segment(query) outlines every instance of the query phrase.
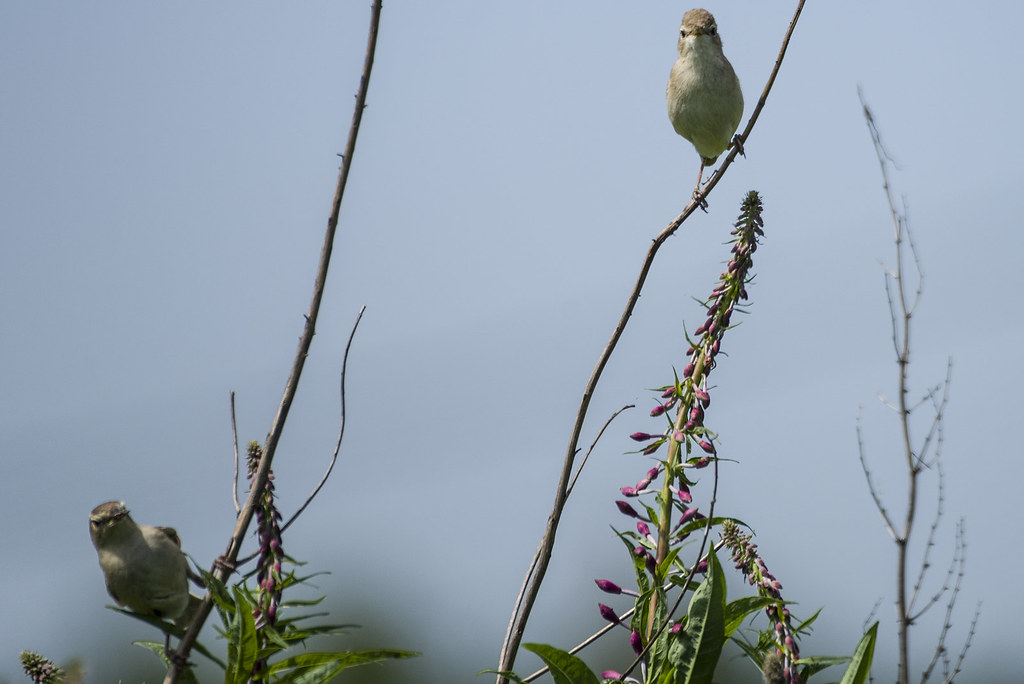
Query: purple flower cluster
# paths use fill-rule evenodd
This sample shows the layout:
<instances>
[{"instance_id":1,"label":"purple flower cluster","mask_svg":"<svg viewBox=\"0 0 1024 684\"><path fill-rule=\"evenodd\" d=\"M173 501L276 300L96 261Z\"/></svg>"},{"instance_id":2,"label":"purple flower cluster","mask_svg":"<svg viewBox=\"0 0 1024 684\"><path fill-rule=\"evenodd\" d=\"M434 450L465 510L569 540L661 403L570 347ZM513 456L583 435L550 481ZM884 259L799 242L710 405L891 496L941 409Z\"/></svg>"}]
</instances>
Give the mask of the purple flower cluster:
<instances>
[{"instance_id":1,"label":"purple flower cluster","mask_svg":"<svg viewBox=\"0 0 1024 684\"><path fill-rule=\"evenodd\" d=\"M280 527L281 515L277 510L274 498L274 475L271 471L255 511L258 541L260 545L260 553L257 568L257 601L254 613L255 625L258 631L275 625L282 596L282 561L284 557ZM248 462L248 477L251 481L257 470L264 450L257 441L251 441L248 446L247 456ZM266 663L258 660L254 666L254 675L258 675Z\"/></svg>"},{"instance_id":2,"label":"purple flower cluster","mask_svg":"<svg viewBox=\"0 0 1024 684\"><path fill-rule=\"evenodd\" d=\"M711 402L707 377L717 363L723 336L732 324L733 315L747 298L747 285L758 238L763 236L760 197L752 191L744 201L741 216L734 226L730 259L716 286L705 303L706 318L687 339L689 346L686 351L687 361L682 373L672 384L659 389L660 396L650 415L664 421L665 427L661 433L635 432L630 438L644 444L641 453L654 456L665 444L667 453L634 485L620 488L623 496L632 499L651 493L658 494L655 507L643 506L646 514L640 512L629 502L621 500L615 502L621 513L637 520L637 534L623 533L623 538L635 543L633 553L653 579L653 586L658 587L666 580L665 573L673 571L664 562L671 552L671 547L676 546L693 532L706 526L706 516L693 504L690 488L694 483L686 477L686 472L706 467L717 459L716 436L705 427L705 413ZM603 605L600 612L608 621L619 622L614 611ZM609 589L617 586L607 580L597 580L599 588L610 593L621 593ZM634 629L631 640L639 646L641 639ZM697 572L705 572L708 566L704 563L697 567Z\"/></svg>"},{"instance_id":3,"label":"purple flower cluster","mask_svg":"<svg viewBox=\"0 0 1024 684\"><path fill-rule=\"evenodd\" d=\"M731 554L736 566L747 578L750 584L756 586L759 595L782 601L781 591L782 585L768 570L763 560L757 552L757 545L751 541L752 535L741 533L738 525L731 521L727 521L722 524L722 537ZM782 604L774 604L766 607L766 613L772 622L774 638L776 644L775 657L765 660L781 665L783 681L789 684L800 684L801 680L797 671L796 662L799 658L799 651L791 624L790 611Z\"/></svg>"},{"instance_id":4,"label":"purple flower cluster","mask_svg":"<svg viewBox=\"0 0 1024 684\"><path fill-rule=\"evenodd\" d=\"M723 335L732 323L732 316L748 297L746 288L758 237L763 236L759 199L755 195L744 202L743 213L734 226L731 252L732 256L705 304L707 318L694 332L698 339L691 341L686 353L688 362L674 384L662 388L659 402L649 414L653 417L663 416L675 409L675 418L661 434L638 432L631 434L632 439L639 442L650 442L641 452L645 454L653 454L664 444L685 444L687 456L686 466L699 468L707 465L717 452L712 433L704 427L705 412L711 402L707 381L709 374L717 363ZM691 446L695 446L709 456L690 457Z\"/></svg>"}]
</instances>

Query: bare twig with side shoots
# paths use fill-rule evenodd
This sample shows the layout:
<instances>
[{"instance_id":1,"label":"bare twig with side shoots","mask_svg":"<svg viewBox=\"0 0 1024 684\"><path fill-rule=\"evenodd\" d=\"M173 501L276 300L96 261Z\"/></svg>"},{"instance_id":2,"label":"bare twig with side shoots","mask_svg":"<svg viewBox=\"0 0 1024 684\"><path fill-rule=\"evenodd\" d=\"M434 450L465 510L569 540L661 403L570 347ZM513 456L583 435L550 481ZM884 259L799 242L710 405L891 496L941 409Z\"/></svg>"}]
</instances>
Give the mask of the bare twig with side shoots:
<instances>
[{"instance_id":1,"label":"bare twig with side shoots","mask_svg":"<svg viewBox=\"0 0 1024 684\"><path fill-rule=\"evenodd\" d=\"M511 671L531 612L550 561L557 529L567 499L570 481L582 431L590 403L602 374L630 319L655 257L661 246L705 200L745 144L766 102L782 63L805 1L799 0L773 68L747 124L717 171L709 180L702 191L694 197L684 210L655 237L643 261L638 277L628 298L626 306L585 388L565 454L552 508L544 534L530 563L521 589L515 602L499 658L497 684L507 684L508 680L501 672Z\"/></svg>"},{"instance_id":2,"label":"bare twig with side shoots","mask_svg":"<svg viewBox=\"0 0 1024 684\"><path fill-rule=\"evenodd\" d=\"M354 110L320 256L312 298L299 344L280 404L264 445L264 453L250 487L250 493L238 517L225 553L213 567L212 572L220 581L225 581L230 573L254 514L254 507L267 482L274 455L284 427L314 335L318 315L325 287L342 200L354 153L363 111L366 105L367 92L373 63L382 4L382 0L373 0L366 52ZM187 663L187 657L212 607L213 599L208 590L196 615L181 641L164 680L165 684L176 682Z\"/></svg>"},{"instance_id":3,"label":"bare twig with side shoots","mask_svg":"<svg viewBox=\"0 0 1024 684\"><path fill-rule=\"evenodd\" d=\"M897 547L896 598L898 649L897 683L910 684L910 662L909 633L911 626L947 594L946 617L931 661L923 672L922 682L927 681L938 661L943 661L945 681L949 682L959 671L973 636L978 614L976 610L966 641L951 672L946 641L951 623L950 618L958 597L964 572L966 545L962 520L957 526L955 550L940 588L919 606L917 605L931 561L930 557L939 523L944 512L945 490L940 460L943 440L943 423L951 382L952 362L948 360L945 380L938 386L931 389L915 404L908 401L912 319L923 292L923 274L905 210L898 209L890 183L889 169L893 161L882 143L874 118L863 97L863 93L858 90L864 114L881 170L883 185L893 224L895 251L895 263L886 269L885 286L890 315L892 342L898 365L897 397L895 402L883 402L897 413L901 431L901 450L906 469L908 490L905 510L901 513L891 511L885 504L867 463L860 417L857 426L859 458L871 496L882 518L885 528ZM916 577L911 579L909 565L910 543L917 523L920 476L933 467L937 470L936 505ZM913 439L912 432L913 416L918 409L927 405L931 406L932 414L923 438ZM908 247L912 269L907 265ZM913 286L907 281L914 278L917 284Z\"/></svg>"}]
</instances>

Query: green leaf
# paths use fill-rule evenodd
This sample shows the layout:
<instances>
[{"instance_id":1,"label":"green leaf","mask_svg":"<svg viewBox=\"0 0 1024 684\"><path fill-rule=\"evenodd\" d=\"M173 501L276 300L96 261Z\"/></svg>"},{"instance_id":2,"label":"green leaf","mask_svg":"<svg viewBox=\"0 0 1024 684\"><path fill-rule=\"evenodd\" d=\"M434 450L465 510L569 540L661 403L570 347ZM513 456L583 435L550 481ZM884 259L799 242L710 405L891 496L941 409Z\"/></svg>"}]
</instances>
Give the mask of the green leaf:
<instances>
[{"instance_id":1,"label":"green leaf","mask_svg":"<svg viewBox=\"0 0 1024 684\"><path fill-rule=\"evenodd\" d=\"M725 636L729 638L748 616L766 608L771 605L785 603L769 597L749 596L738 599L727 604L725 608L724 620L725 624Z\"/></svg>"},{"instance_id":2,"label":"green leaf","mask_svg":"<svg viewBox=\"0 0 1024 684\"><path fill-rule=\"evenodd\" d=\"M673 677L670 669L663 670L659 680L660 684L710 684L725 642L725 607L726 589L724 573L712 546L708 555L709 566L706 578L695 592L690 602L685 626L673 641L669 650L668 657L675 670Z\"/></svg>"},{"instance_id":3,"label":"green leaf","mask_svg":"<svg viewBox=\"0 0 1024 684\"><path fill-rule=\"evenodd\" d=\"M877 620L862 637L839 684L863 684L868 681L877 633L878 624Z\"/></svg>"},{"instance_id":4,"label":"green leaf","mask_svg":"<svg viewBox=\"0 0 1024 684\"><path fill-rule=\"evenodd\" d=\"M524 648L538 655L547 665L556 684L600 684L600 680L587 666L583 661L568 652L543 644L523 644Z\"/></svg>"},{"instance_id":5,"label":"green leaf","mask_svg":"<svg viewBox=\"0 0 1024 684\"><path fill-rule=\"evenodd\" d=\"M835 665L839 665L848 662L851 658L844 656L813 656L805 658L801 658L797 663L800 668L800 674L802 681L808 681L811 677L819 672Z\"/></svg>"},{"instance_id":6,"label":"green leaf","mask_svg":"<svg viewBox=\"0 0 1024 684\"><path fill-rule=\"evenodd\" d=\"M170 667L171 663L166 653L165 644L160 642L136 641L132 643L150 650L158 656L163 662L165 667ZM194 670L190 667L185 667L180 670L177 681L183 684L197 684L197 679Z\"/></svg>"},{"instance_id":7,"label":"green leaf","mask_svg":"<svg viewBox=\"0 0 1024 684\"><path fill-rule=\"evenodd\" d=\"M252 605L243 590L236 586L232 588L235 600L236 610L227 633L228 639L228 666L225 673L225 684L246 684L251 676L254 664L257 657L258 647Z\"/></svg>"},{"instance_id":8,"label":"green leaf","mask_svg":"<svg viewBox=\"0 0 1024 684\"><path fill-rule=\"evenodd\" d=\"M306 653L286 659L271 666L268 670L268 679L271 674L275 675L274 681L284 684L317 684L329 681L345 669L388 659L399 659L419 656L419 653L389 649L376 649L354 652L324 653Z\"/></svg>"},{"instance_id":9,"label":"green leaf","mask_svg":"<svg viewBox=\"0 0 1024 684\"><path fill-rule=\"evenodd\" d=\"M819 608L812 616L801 622L794 629L795 634L810 633L811 631L811 626L819 616L822 610Z\"/></svg>"}]
</instances>

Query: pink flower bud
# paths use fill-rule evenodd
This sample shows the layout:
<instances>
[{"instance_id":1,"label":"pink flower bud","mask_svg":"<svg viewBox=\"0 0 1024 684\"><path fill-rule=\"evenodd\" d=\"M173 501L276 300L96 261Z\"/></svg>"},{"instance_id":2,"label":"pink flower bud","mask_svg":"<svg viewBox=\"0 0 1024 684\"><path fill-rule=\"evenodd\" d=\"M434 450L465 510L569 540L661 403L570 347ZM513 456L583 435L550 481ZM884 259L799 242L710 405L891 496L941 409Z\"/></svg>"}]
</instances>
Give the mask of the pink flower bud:
<instances>
[{"instance_id":1,"label":"pink flower bud","mask_svg":"<svg viewBox=\"0 0 1024 684\"><path fill-rule=\"evenodd\" d=\"M618 624L620 621L614 610L609 606L599 603L599 610L602 617L611 623Z\"/></svg>"},{"instance_id":2,"label":"pink flower bud","mask_svg":"<svg viewBox=\"0 0 1024 684\"><path fill-rule=\"evenodd\" d=\"M624 501L616 501L616 504L620 512L628 516L636 518L640 517L638 513L634 510L630 504Z\"/></svg>"},{"instance_id":3,"label":"pink flower bud","mask_svg":"<svg viewBox=\"0 0 1024 684\"><path fill-rule=\"evenodd\" d=\"M639 656L643 651L643 645L642 640L640 634L636 630L632 630L630 637L630 644L635 653Z\"/></svg>"}]
</instances>

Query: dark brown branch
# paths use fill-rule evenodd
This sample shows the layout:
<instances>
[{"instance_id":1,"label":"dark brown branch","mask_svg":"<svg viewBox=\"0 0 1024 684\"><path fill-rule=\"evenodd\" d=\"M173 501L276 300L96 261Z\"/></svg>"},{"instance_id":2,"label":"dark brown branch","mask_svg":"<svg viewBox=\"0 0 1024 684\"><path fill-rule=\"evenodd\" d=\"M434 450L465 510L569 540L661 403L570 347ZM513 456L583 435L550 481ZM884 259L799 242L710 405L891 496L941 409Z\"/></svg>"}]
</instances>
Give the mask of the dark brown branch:
<instances>
[{"instance_id":1,"label":"dark brown branch","mask_svg":"<svg viewBox=\"0 0 1024 684\"><path fill-rule=\"evenodd\" d=\"M325 286L344 192L351 166L366 98L373 63L382 4L382 0L374 0L371 11L371 18L365 58L354 110L323 243L311 302L299 344L278 410L264 444L264 452L250 486L250 493L238 517L225 553L213 567L212 572L221 582L226 581L237 558L254 513L256 502L266 485L277 446L298 387L303 368L314 336L316 323ZM165 684L176 682L187 662L187 657L212 607L212 596L208 590L196 615L181 641L164 680Z\"/></svg>"},{"instance_id":2,"label":"dark brown branch","mask_svg":"<svg viewBox=\"0 0 1024 684\"><path fill-rule=\"evenodd\" d=\"M528 569L523 585L514 606L499 658L498 672L511 671L532 609L551 558L556 533L565 504L580 438L591 400L607 363L617 345L632 314L655 257L661 246L697 208L703 206L705 198L718 183L739 152L740 146L733 145L722 164L700 193L695 196L682 212L655 237L642 263L638 277L628 298L626 306L585 388L565 454L552 508L545 531ZM757 120L779 71L805 1L800 0L785 36L773 68L752 114L743 132L739 137L741 143L746 142ZM496 680L497 684L507 684L507 678L498 673Z\"/></svg>"}]
</instances>

